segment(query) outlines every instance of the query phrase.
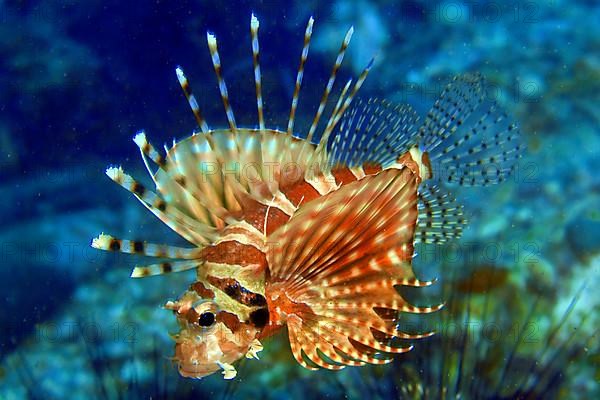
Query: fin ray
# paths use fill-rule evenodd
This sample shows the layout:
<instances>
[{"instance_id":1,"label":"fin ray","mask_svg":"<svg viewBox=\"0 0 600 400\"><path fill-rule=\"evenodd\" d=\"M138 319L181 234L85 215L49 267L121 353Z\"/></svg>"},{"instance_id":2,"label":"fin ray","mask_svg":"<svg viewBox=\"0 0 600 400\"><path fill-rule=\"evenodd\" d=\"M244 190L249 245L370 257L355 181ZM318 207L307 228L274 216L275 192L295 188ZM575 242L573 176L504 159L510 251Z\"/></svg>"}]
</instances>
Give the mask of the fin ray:
<instances>
[{"instance_id":1,"label":"fin ray","mask_svg":"<svg viewBox=\"0 0 600 400\"><path fill-rule=\"evenodd\" d=\"M195 118L198 125L201 129L203 133L208 133L210 129L207 124L203 117L196 99L192 91L188 80L184 73L183 69L179 65L176 69L176 74L180 85L193 113Z\"/></svg>"},{"instance_id":2,"label":"fin ray","mask_svg":"<svg viewBox=\"0 0 600 400\"><path fill-rule=\"evenodd\" d=\"M433 169L433 176L441 182L457 183L463 186L491 185L506 180L513 172L523 146L520 142L520 135L518 127L510 121L508 116L493 99L487 98L485 90L485 79L479 74L463 74L455 77L446 87L427 115L426 119L419 130L421 150L428 151Z\"/></svg>"},{"instance_id":3,"label":"fin ray","mask_svg":"<svg viewBox=\"0 0 600 400\"><path fill-rule=\"evenodd\" d=\"M115 182L130 192L145 206L162 221L188 241L195 244L205 244L211 241L214 236L214 230L210 227L195 220L178 210L177 207L169 203L155 193L147 189L128 175L124 173L122 169L111 167L106 170L106 174Z\"/></svg>"},{"instance_id":4,"label":"fin ray","mask_svg":"<svg viewBox=\"0 0 600 400\"><path fill-rule=\"evenodd\" d=\"M419 214L417 227L415 235L415 243L443 243L447 241L460 238L467 223L466 217L463 214L463 206L457 202L455 198L441 189L437 186L422 185L419 189Z\"/></svg>"},{"instance_id":5,"label":"fin ray","mask_svg":"<svg viewBox=\"0 0 600 400\"><path fill-rule=\"evenodd\" d=\"M197 268L203 264L198 260L185 260L183 261L178 261L174 262L166 261L165 262L142 266L135 266L131 273L130 277L135 278L140 278L167 274L184 271Z\"/></svg>"},{"instance_id":6,"label":"fin ray","mask_svg":"<svg viewBox=\"0 0 600 400\"><path fill-rule=\"evenodd\" d=\"M144 241L120 239L103 233L92 240L92 247L97 249L109 251L116 251L124 253L135 254L146 256L174 259L195 259L199 257L202 248L183 248L174 246L150 243Z\"/></svg>"},{"instance_id":7,"label":"fin ray","mask_svg":"<svg viewBox=\"0 0 600 400\"><path fill-rule=\"evenodd\" d=\"M257 106L259 124L259 128L262 132L265 128L265 125L263 111L262 85L261 78L261 73L259 61L259 44L258 37L259 21L252 13L251 18L251 29L252 43L253 65L255 83Z\"/></svg>"},{"instance_id":8,"label":"fin ray","mask_svg":"<svg viewBox=\"0 0 600 400\"><path fill-rule=\"evenodd\" d=\"M343 117L340 122L339 128L335 135L331 135L327 143L330 165L343 165L351 167L372 163L384 166L392 164L402 154L408 151L416 140L418 117L417 113L408 105L401 104L395 105L384 100L370 98L365 101L358 99L353 106Z\"/></svg>"},{"instance_id":9,"label":"fin ray","mask_svg":"<svg viewBox=\"0 0 600 400\"><path fill-rule=\"evenodd\" d=\"M301 55L300 63L298 68L292 100L292 103L288 120L287 133L288 136L292 136L299 96L299 95L304 73L304 68L308 55L314 20L311 16L305 30L304 39L304 43Z\"/></svg>"}]
</instances>

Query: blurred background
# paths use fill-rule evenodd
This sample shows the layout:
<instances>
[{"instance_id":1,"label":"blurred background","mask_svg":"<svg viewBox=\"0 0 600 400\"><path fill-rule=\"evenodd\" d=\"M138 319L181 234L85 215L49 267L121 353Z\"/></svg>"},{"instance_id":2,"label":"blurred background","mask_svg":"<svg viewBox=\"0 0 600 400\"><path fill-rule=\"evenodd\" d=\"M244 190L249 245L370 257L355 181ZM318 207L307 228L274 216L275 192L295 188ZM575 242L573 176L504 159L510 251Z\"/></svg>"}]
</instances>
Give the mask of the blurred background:
<instances>
[{"instance_id":1,"label":"blurred background","mask_svg":"<svg viewBox=\"0 0 600 400\"><path fill-rule=\"evenodd\" d=\"M4 199L0 214L0 398L258 398L271 399L302 398L600 398L599 314L600 245L600 7L596 1L533 0L529 1L387 1L350 0L286 2L264 1L31 1L0 0L0 190ZM256 126L256 117L249 26L252 11L260 20L261 57L267 126L285 127L306 23L314 15L315 25L300 104L298 126L302 129L312 117L345 32L352 24L356 30L337 82L359 74L374 54L377 61L359 95L410 104L423 116L454 74L478 71L487 76L490 93L518 123L527 148L511 181L484 189L455 189L471 223L461 239L442 247L419 247L414 269L422 279L440 278L431 290L414 295L420 304L447 303L445 310L414 322L416 330L436 329L438 336L415 344L415 349L386 367L349 368L340 372L302 370L292 358L285 334L267 340L261 361L242 361L236 381L224 381L219 373L199 381L180 378L171 360L174 345L167 333L176 331L172 316L160 306L181 293L193 279L193 273L141 280L128 279L136 258L102 253L89 248L90 240L101 232L162 243L185 244L103 174L107 165L122 165L135 177L147 176L132 137L142 128L156 145L189 136L196 124L174 75L175 66L183 66L211 127L226 127L205 37L207 30L217 35L224 74L239 125Z\"/></svg>"}]
</instances>

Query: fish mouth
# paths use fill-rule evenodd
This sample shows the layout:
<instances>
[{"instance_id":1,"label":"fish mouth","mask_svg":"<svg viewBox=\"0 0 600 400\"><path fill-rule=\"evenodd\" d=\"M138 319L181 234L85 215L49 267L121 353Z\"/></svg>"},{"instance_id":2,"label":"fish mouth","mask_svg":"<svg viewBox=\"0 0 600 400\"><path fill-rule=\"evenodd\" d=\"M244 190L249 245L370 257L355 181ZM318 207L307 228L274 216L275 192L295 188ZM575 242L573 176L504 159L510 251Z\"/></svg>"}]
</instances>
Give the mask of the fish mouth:
<instances>
[{"instance_id":1,"label":"fish mouth","mask_svg":"<svg viewBox=\"0 0 600 400\"><path fill-rule=\"evenodd\" d=\"M178 362L178 368L181 375L185 377L199 379L218 371L220 368L218 362L209 359L205 343L195 343L177 342L175 349L175 355L174 359Z\"/></svg>"},{"instance_id":2,"label":"fish mouth","mask_svg":"<svg viewBox=\"0 0 600 400\"><path fill-rule=\"evenodd\" d=\"M184 344L176 344L176 354L174 358L178 363L178 369L181 376L196 379L200 379L216 372L222 369L223 378L229 380L235 378L237 374L236 370L230 363L219 361L225 356L221 353L219 357L215 351L211 354L198 352L196 347L195 351L189 352L190 349ZM218 359L214 359L216 355Z\"/></svg>"},{"instance_id":3,"label":"fish mouth","mask_svg":"<svg viewBox=\"0 0 600 400\"><path fill-rule=\"evenodd\" d=\"M196 379L200 379L204 377L208 376L216 372L222 368L217 363L207 363L195 364L188 362L181 362L180 360L178 367L180 375L184 377Z\"/></svg>"}]
</instances>

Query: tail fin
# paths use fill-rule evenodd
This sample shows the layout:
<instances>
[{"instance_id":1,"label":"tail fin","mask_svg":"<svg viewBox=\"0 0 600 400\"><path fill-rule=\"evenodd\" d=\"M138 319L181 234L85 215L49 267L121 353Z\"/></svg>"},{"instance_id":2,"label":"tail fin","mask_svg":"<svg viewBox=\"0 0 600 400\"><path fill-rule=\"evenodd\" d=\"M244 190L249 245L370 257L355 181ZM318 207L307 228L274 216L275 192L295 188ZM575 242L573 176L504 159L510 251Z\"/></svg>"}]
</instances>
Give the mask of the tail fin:
<instances>
[{"instance_id":1,"label":"tail fin","mask_svg":"<svg viewBox=\"0 0 600 400\"><path fill-rule=\"evenodd\" d=\"M490 185L504 181L512 174L523 147L519 140L519 129L493 99L486 97L485 80L480 74L466 74L457 76L448 84L428 114L418 133L418 141L421 150L429 154L434 176L438 181L456 183L466 186Z\"/></svg>"}]
</instances>

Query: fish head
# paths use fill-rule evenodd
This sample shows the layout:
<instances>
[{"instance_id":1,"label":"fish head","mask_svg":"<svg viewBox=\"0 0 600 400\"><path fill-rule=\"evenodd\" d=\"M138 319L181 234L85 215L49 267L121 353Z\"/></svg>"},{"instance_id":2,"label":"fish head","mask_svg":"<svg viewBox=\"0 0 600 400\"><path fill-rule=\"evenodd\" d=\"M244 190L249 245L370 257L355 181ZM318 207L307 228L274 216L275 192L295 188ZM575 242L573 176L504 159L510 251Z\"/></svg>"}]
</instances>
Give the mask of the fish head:
<instances>
[{"instance_id":1,"label":"fish head","mask_svg":"<svg viewBox=\"0 0 600 400\"><path fill-rule=\"evenodd\" d=\"M255 353L263 348L256 338L259 332L253 325L241 322L235 314L221 309L216 301L199 297L195 291L187 291L178 301L168 301L164 308L174 311L180 330L178 334L172 336L176 343L174 360L178 363L179 371L182 376L199 379L221 370L225 379L233 379L236 375L236 371L232 364L244 356L258 358Z\"/></svg>"}]
</instances>

